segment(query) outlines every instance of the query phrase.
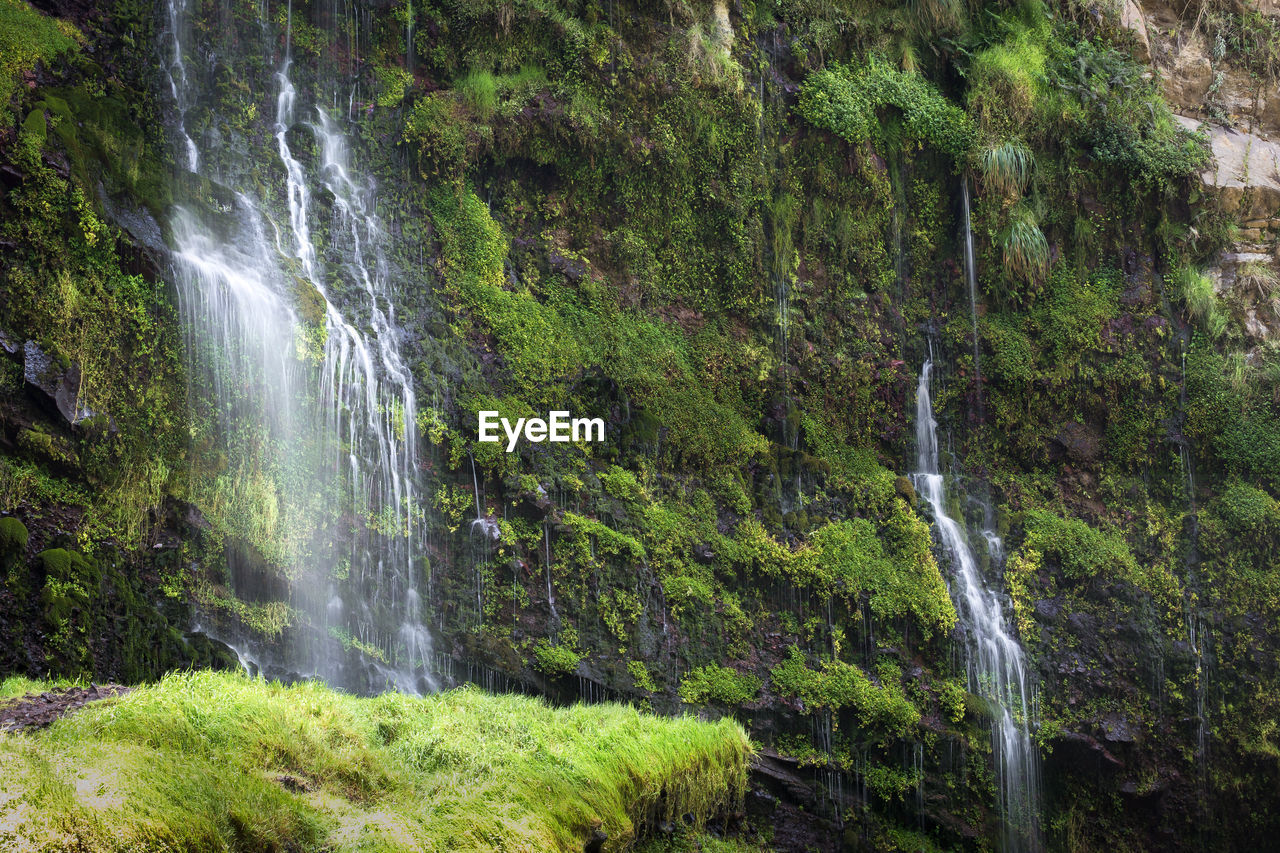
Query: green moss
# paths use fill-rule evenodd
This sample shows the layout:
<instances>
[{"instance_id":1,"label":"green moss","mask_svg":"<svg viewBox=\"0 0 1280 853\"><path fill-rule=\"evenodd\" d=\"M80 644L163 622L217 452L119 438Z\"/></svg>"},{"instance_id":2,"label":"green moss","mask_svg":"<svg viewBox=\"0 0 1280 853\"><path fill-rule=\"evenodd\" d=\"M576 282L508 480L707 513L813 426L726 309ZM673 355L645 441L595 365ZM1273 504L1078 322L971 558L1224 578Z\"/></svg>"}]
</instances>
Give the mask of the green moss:
<instances>
[{"instance_id":1,"label":"green moss","mask_svg":"<svg viewBox=\"0 0 1280 853\"><path fill-rule=\"evenodd\" d=\"M1181 600L1181 586L1166 566L1155 563L1140 565L1124 539L1116 533L1101 531L1076 518L1065 518L1046 511L1035 510L1028 513L1024 520L1026 535L1023 546L1024 559L1035 559L1026 552L1034 552L1053 562L1066 579L1079 582L1101 575L1126 580L1168 606Z\"/></svg>"},{"instance_id":2,"label":"green moss","mask_svg":"<svg viewBox=\"0 0 1280 853\"><path fill-rule=\"evenodd\" d=\"M38 64L50 65L57 59L77 50L83 38L75 27L61 20L43 15L22 0L0 0L0 124L8 126L12 118L7 109L17 89L21 74L34 71Z\"/></svg>"},{"instance_id":3,"label":"green moss","mask_svg":"<svg viewBox=\"0 0 1280 853\"><path fill-rule=\"evenodd\" d=\"M22 553L26 549L28 540L28 531L26 527L19 519L11 517L0 518L0 555L11 556Z\"/></svg>"},{"instance_id":4,"label":"green moss","mask_svg":"<svg viewBox=\"0 0 1280 853\"><path fill-rule=\"evenodd\" d=\"M632 502L638 501L644 494L643 490L633 473L616 465L612 465L607 471L600 471L598 475L604 488L608 493L621 500Z\"/></svg>"},{"instance_id":5,"label":"green moss","mask_svg":"<svg viewBox=\"0 0 1280 853\"><path fill-rule=\"evenodd\" d=\"M309 682L287 687L235 676L202 673L170 676L114 702L95 703L39 733L0 740L0 755L7 770L0 784L4 797L33 797L32 820L8 830L10 841L26 847L56 832L69 834L89 853L157 845L209 849L232 847L384 851L481 849L580 850L597 826L616 844L627 846L659 822L690 815L695 826L740 801L752 748L737 723L655 718L621 705L596 705L554 710L538 700L463 689L421 700L393 694L359 700ZM106 824L94 815L109 804L112 820ZM76 777L93 779L92 785L75 785Z\"/></svg>"}]
</instances>

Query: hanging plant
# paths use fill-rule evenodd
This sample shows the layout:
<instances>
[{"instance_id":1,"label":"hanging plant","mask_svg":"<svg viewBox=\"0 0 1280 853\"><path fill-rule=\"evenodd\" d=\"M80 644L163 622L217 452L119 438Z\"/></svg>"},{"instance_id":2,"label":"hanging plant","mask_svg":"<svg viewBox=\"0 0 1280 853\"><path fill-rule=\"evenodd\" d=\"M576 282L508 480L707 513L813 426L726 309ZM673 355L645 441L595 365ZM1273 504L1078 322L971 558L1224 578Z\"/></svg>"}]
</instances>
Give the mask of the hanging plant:
<instances>
[{"instance_id":1,"label":"hanging plant","mask_svg":"<svg viewBox=\"0 0 1280 853\"><path fill-rule=\"evenodd\" d=\"M1042 281L1047 275L1049 267L1049 247L1046 239L1030 212L1016 207L1011 213L1009 224L1001 236L1004 266L1007 273L1016 278L1032 284Z\"/></svg>"}]
</instances>

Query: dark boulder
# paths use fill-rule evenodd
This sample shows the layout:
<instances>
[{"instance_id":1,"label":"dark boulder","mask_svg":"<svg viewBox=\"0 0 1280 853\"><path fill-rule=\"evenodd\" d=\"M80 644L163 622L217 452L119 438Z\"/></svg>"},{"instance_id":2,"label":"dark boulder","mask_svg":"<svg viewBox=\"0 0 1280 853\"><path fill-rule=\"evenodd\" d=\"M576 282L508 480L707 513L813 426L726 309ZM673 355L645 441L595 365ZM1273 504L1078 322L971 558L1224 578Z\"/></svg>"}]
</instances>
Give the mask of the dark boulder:
<instances>
[{"instance_id":1,"label":"dark boulder","mask_svg":"<svg viewBox=\"0 0 1280 853\"><path fill-rule=\"evenodd\" d=\"M35 341L27 340L24 346L24 381L29 389L47 405L52 407L68 424L74 425L93 416L93 412L80 406L78 400L81 383L81 371L78 364L70 363L46 353Z\"/></svg>"}]
</instances>

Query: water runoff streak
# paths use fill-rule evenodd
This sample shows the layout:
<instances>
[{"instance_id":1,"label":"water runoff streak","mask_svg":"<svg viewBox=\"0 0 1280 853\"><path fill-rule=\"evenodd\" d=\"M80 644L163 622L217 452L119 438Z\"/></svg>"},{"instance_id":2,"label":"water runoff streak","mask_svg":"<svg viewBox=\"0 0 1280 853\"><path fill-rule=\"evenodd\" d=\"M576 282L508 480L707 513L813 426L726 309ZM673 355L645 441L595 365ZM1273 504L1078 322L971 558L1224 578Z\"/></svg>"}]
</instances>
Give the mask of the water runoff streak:
<instances>
[{"instance_id":1,"label":"water runoff streak","mask_svg":"<svg viewBox=\"0 0 1280 853\"><path fill-rule=\"evenodd\" d=\"M1043 849L1038 826L1039 762L1029 731L1032 706L1023 652L1008 628L1000 602L983 580L962 526L947 513L944 478L940 471L937 423L933 416L930 387L933 364L931 358L924 363L918 382L916 419L918 462L915 485L931 505L943 547L951 561L951 594L968 641L968 688L989 703L993 750L1003 825L1003 850L1037 853Z\"/></svg>"},{"instance_id":2,"label":"water runoff streak","mask_svg":"<svg viewBox=\"0 0 1280 853\"><path fill-rule=\"evenodd\" d=\"M228 587L238 601L265 614L287 601L293 626L286 640L267 642L224 613L205 613L205 628L237 649L247 664L282 678L317 677L354 692L432 690L431 645L419 595L428 585L417 549L421 526L413 380L398 348L399 333L392 307L385 234L374 211L372 182L357 170L344 128L317 102L301 111L287 47L274 78L274 138L268 147L230 155L215 142L203 153L187 129L188 110L203 97L194 63L184 57L185 1L169 0L169 83L178 117L178 158L214 202L192 197L171 212L173 259L192 368L192 406L208 413L214 435L196 435L196 442L225 446L225 462L198 499L207 513L219 520L228 536ZM315 150L303 163L292 149L309 134Z\"/></svg>"}]
</instances>

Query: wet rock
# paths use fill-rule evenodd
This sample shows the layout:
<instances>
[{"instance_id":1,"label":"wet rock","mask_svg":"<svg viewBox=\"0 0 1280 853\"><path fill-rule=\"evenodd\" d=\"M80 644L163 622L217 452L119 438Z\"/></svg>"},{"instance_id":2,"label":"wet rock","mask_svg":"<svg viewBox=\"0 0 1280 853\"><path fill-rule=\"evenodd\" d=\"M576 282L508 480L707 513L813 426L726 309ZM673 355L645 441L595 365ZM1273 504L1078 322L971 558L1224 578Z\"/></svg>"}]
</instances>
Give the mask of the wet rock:
<instances>
[{"instance_id":1,"label":"wet rock","mask_svg":"<svg viewBox=\"0 0 1280 853\"><path fill-rule=\"evenodd\" d=\"M608 835L601 828L597 827L592 832L588 840L584 845L584 853L600 853L604 848L605 843L608 841Z\"/></svg>"},{"instance_id":2,"label":"wet rock","mask_svg":"<svg viewBox=\"0 0 1280 853\"><path fill-rule=\"evenodd\" d=\"M101 685L91 684L88 688L76 687L56 690L38 694L29 694L0 708L0 731L19 731L25 729L46 727L59 718L92 702L122 696L130 692L132 688L120 685Z\"/></svg>"},{"instance_id":3,"label":"wet rock","mask_svg":"<svg viewBox=\"0 0 1280 853\"><path fill-rule=\"evenodd\" d=\"M1101 719L1101 727L1106 741L1114 743L1132 743L1138 740L1137 730L1128 720L1118 713L1109 713Z\"/></svg>"},{"instance_id":4,"label":"wet rock","mask_svg":"<svg viewBox=\"0 0 1280 853\"><path fill-rule=\"evenodd\" d=\"M746 794L744 805L747 815L754 817L767 817L773 814L778 805L778 798L761 789L753 789Z\"/></svg>"},{"instance_id":5,"label":"wet rock","mask_svg":"<svg viewBox=\"0 0 1280 853\"><path fill-rule=\"evenodd\" d=\"M150 212L144 208L123 202L118 202L110 198L99 184L98 197L110 219L124 229L129 236L138 244L154 252L163 254L167 251L160 226Z\"/></svg>"},{"instance_id":6,"label":"wet rock","mask_svg":"<svg viewBox=\"0 0 1280 853\"><path fill-rule=\"evenodd\" d=\"M22 346L17 340L11 337L4 332L0 330L0 351L2 351L7 355L20 357Z\"/></svg>"},{"instance_id":7,"label":"wet rock","mask_svg":"<svg viewBox=\"0 0 1280 853\"><path fill-rule=\"evenodd\" d=\"M314 790L314 786L306 780L290 774L282 773L275 776L275 781L287 790L293 793L307 793Z\"/></svg>"},{"instance_id":8,"label":"wet rock","mask_svg":"<svg viewBox=\"0 0 1280 853\"><path fill-rule=\"evenodd\" d=\"M81 381L80 365L59 360L48 354L35 342L28 340L24 346L24 380L26 385L62 416L68 424L74 425L94 415L92 411L77 404Z\"/></svg>"},{"instance_id":9,"label":"wet rock","mask_svg":"<svg viewBox=\"0 0 1280 853\"><path fill-rule=\"evenodd\" d=\"M1064 450L1068 458L1078 462L1093 462L1098 459L1101 448L1101 439L1095 430L1088 426L1077 422L1067 422L1060 428L1055 440Z\"/></svg>"}]
</instances>

